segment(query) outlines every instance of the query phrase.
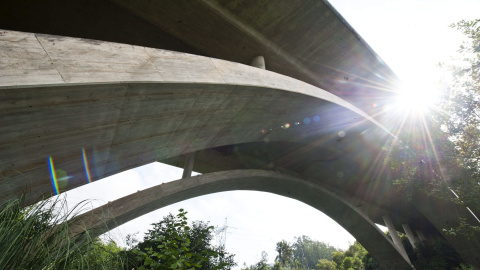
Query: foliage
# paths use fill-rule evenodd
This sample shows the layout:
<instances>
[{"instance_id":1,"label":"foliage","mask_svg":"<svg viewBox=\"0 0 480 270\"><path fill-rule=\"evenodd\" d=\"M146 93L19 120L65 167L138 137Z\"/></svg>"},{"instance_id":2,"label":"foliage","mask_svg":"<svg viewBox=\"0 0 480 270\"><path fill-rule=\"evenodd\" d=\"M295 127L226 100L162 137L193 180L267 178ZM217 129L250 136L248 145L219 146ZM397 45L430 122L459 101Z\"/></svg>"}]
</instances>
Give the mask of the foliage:
<instances>
[{"instance_id":1,"label":"foliage","mask_svg":"<svg viewBox=\"0 0 480 270\"><path fill-rule=\"evenodd\" d=\"M278 253L273 268L269 268L266 264L261 264L266 261L266 253L262 253L262 260L258 263L249 267L245 265L242 270L270 269L275 270L308 270L312 269L323 270L379 270L380 268L378 264L369 254L359 242L354 242L346 251L342 251L322 242L313 240L306 236L296 237L294 243L290 244L284 240L277 242L276 249ZM312 268L311 264L313 261L315 264Z\"/></svg>"},{"instance_id":2,"label":"foliage","mask_svg":"<svg viewBox=\"0 0 480 270\"><path fill-rule=\"evenodd\" d=\"M362 260L363 266L365 270L376 270L381 269L377 261L368 253L362 258Z\"/></svg>"},{"instance_id":3,"label":"foliage","mask_svg":"<svg viewBox=\"0 0 480 270\"><path fill-rule=\"evenodd\" d=\"M90 239L87 233L73 237L69 230L69 220L76 215L79 205L68 211L65 200L55 199L49 199L30 206L24 206L24 202L23 198L4 203L0 209L0 264L3 269L71 269L73 265L77 269L109 269L108 267L113 265L121 267L122 263L120 256L102 256L106 253L98 254L94 257L100 260L92 264L92 257L90 251L99 249L101 245L98 239Z\"/></svg>"},{"instance_id":4,"label":"foliage","mask_svg":"<svg viewBox=\"0 0 480 270\"><path fill-rule=\"evenodd\" d=\"M342 262L342 263L340 267L341 270L350 270L361 269L363 265L361 260L357 257L345 257Z\"/></svg>"},{"instance_id":5,"label":"foliage","mask_svg":"<svg viewBox=\"0 0 480 270\"><path fill-rule=\"evenodd\" d=\"M316 266L316 269L319 270L335 270L337 269L337 265L336 263L326 259L323 259L319 260Z\"/></svg>"},{"instance_id":6,"label":"foliage","mask_svg":"<svg viewBox=\"0 0 480 270\"><path fill-rule=\"evenodd\" d=\"M287 241L283 240L281 241L276 243L276 250L278 253L276 260L277 261L282 265L288 265L292 263L293 259L293 252L292 248L288 243Z\"/></svg>"},{"instance_id":7,"label":"foliage","mask_svg":"<svg viewBox=\"0 0 480 270\"><path fill-rule=\"evenodd\" d=\"M409 123L404 123L419 132L405 135L399 140L395 141L389 151L389 159L385 159L387 166L391 169L395 184L410 198L417 193L421 193L441 199L452 201L469 209L476 215L480 215L480 45L480 20L464 21L451 25L461 31L469 39L458 49L462 57L455 59L454 64L446 67L451 75L450 80L444 80L444 92L437 110L420 119L408 119ZM473 218L460 220L451 228L444 228L445 232L452 235L463 235L469 238L480 237L480 226Z\"/></svg>"},{"instance_id":8,"label":"foliage","mask_svg":"<svg viewBox=\"0 0 480 270\"><path fill-rule=\"evenodd\" d=\"M180 209L176 217L170 214L158 223L153 224L154 228L148 231L142 242L138 243L134 252L143 264L139 269L229 269L237 264L234 261L234 256L226 252L224 247L216 247L211 244L213 236L213 227L204 222L195 222L189 227L184 209Z\"/></svg>"},{"instance_id":9,"label":"foliage","mask_svg":"<svg viewBox=\"0 0 480 270\"><path fill-rule=\"evenodd\" d=\"M292 245L293 257L297 260L307 269L314 269L320 259L324 259L331 260L332 252L338 250L334 247L322 242L313 240L307 236L302 236L295 239L296 241Z\"/></svg>"},{"instance_id":10,"label":"foliage","mask_svg":"<svg viewBox=\"0 0 480 270\"><path fill-rule=\"evenodd\" d=\"M459 50L461 58L457 60L455 65L450 65L449 70L452 76L451 81L445 88L446 89L441 106L446 112L437 116L437 120L442 126L444 130L452 142L455 150L455 157L462 169L451 182L449 186L458 196L454 199L456 203L463 205L478 215L480 212L480 134L480 19L469 21L463 20L451 26L462 32L469 39L462 44ZM471 237L480 232L480 227L473 224L469 224L464 220L461 227L449 229L450 234L464 234Z\"/></svg>"},{"instance_id":11,"label":"foliage","mask_svg":"<svg viewBox=\"0 0 480 270\"><path fill-rule=\"evenodd\" d=\"M255 265L249 266L249 267L244 264L244 268L240 269L243 270L267 270L271 269L271 268L268 263L268 254L264 251L262 251L261 258L261 260L257 263Z\"/></svg>"},{"instance_id":12,"label":"foliage","mask_svg":"<svg viewBox=\"0 0 480 270\"><path fill-rule=\"evenodd\" d=\"M351 245L350 245L348 249L345 251L344 256L347 257L362 258L368 253L366 249L357 241L356 241Z\"/></svg>"},{"instance_id":13,"label":"foliage","mask_svg":"<svg viewBox=\"0 0 480 270\"><path fill-rule=\"evenodd\" d=\"M415 249L414 248L413 254L409 253L412 263L416 269L422 270L433 269L453 269L461 265L462 261L458 254L452 249L450 245L443 240L442 242L441 240L432 244L424 242L419 243Z\"/></svg>"},{"instance_id":14,"label":"foliage","mask_svg":"<svg viewBox=\"0 0 480 270\"><path fill-rule=\"evenodd\" d=\"M295 241L291 244L283 240L277 243L276 251L278 252L273 269L315 269L321 259L331 260L333 252L337 251L337 249L323 242L313 240L307 236L302 236L300 237L295 237Z\"/></svg>"},{"instance_id":15,"label":"foliage","mask_svg":"<svg viewBox=\"0 0 480 270\"><path fill-rule=\"evenodd\" d=\"M76 259L70 264L69 269L84 269L96 270L121 269L127 260L125 254L125 250L117 245L112 239L107 243L102 242L99 238L95 238L89 246L83 249L83 253L81 258Z\"/></svg>"},{"instance_id":16,"label":"foliage","mask_svg":"<svg viewBox=\"0 0 480 270\"><path fill-rule=\"evenodd\" d=\"M344 256L343 252L341 251L337 251L332 253L332 261L335 262L336 265L340 266L342 263Z\"/></svg>"}]
</instances>

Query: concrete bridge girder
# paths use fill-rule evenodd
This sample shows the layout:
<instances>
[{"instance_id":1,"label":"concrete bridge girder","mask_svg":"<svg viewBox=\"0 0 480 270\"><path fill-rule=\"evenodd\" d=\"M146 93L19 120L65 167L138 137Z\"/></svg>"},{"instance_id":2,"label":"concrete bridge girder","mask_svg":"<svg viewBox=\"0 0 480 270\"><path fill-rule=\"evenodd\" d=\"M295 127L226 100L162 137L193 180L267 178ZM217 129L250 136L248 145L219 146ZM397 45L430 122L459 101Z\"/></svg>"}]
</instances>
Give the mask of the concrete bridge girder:
<instances>
[{"instance_id":1,"label":"concrete bridge girder","mask_svg":"<svg viewBox=\"0 0 480 270\"><path fill-rule=\"evenodd\" d=\"M392 135L371 117L348 102L324 90L295 79L261 69L217 59L151 48L106 42L0 30L0 52L5 52L0 59L0 109L2 113L0 140L0 202L17 197L29 189L28 202L33 202L46 195L50 196L54 190L49 169L49 159L55 164L59 180L58 191L63 192L119 172L146 164L208 149L250 143L288 142L298 145L298 149L277 160L287 164L302 162L309 165L294 167L312 179L312 184L328 183L349 190L350 194L368 197L380 193L379 198L391 198L380 203L387 209L400 202L390 192L387 184L369 180L382 146ZM302 123L301 128L284 129L284 124L302 120L308 116L311 124ZM318 125L314 125L313 115L318 117ZM357 185L348 179L361 179ZM246 167L237 161L237 169ZM312 149L329 151L311 153ZM471 252L476 251L478 246L472 245ZM87 166L91 168L90 173L86 173Z\"/></svg>"},{"instance_id":2,"label":"concrete bridge girder","mask_svg":"<svg viewBox=\"0 0 480 270\"><path fill-rule=\"evenodd\" d=\"M272 171L258 170L236 170L211 173L165 183L131 194L86 213L76 218L74 223L72 233L77 234L83 232L86 228L90 229L93 236L101 234L138 217L165 206L195 197L213 193L237 190L251 190L267 192L295 199L305 203L323 212L333 219L355 237L379 263L385 269L412 269L408 257L402 254L401 250L364 214L355 207L334 193L318 185L303 179Z\"/></svg>"},{"instance_id":3,"label":"concrete bridge girder","mask_svg":"<svg viewBox=\"0 0 480 270\"><path fill-rule=\"evenodd\" d=\"M32 193L27 200L34 201L44 194L51 194L53 190L47 157L51 157L57 169L62 169L67 180L59 184L60 192L148 163L208 148L252 142L296 140L314 136L335 135L340 131L356 127L357 133L368 130L389 136L376 121L351 104L326 91L292 78L249 66L211 58L157 49L105 42L0 30L0 50L6 52L0 63L1 69L7 71L0 74L1 107L4 112L0 137L1 156L0 197L4 200L18 196L27 189ZM298 121L316 114L321 118L321 126L303 125L302 130L284 132L279 129L281 123ZM92 170L90 179L86 179L82 148Z\"/></svg>"}]
</instances>

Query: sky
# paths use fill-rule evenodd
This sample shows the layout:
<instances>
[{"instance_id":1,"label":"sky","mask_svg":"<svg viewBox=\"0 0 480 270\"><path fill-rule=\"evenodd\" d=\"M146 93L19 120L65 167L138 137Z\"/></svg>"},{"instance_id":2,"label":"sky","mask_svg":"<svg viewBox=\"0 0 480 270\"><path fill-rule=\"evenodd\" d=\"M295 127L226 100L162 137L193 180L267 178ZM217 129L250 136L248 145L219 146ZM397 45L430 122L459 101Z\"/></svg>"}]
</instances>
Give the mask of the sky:
<instances>
[{"instance_id":1,"label":"sky","mask_svg":"<svg viewBox=\"0 0 480 270\"><path fill-rule=\"evenodd\" d=\"M462 19L471 19L480 18L480 0L332 0L329 1L373 49L395 72L410 90L414 85L414 93L430 93L424 99L430 98L434 95L441 73L437 66L439 62L448 62L460 45L463 38L459 32L448 26ZM250 191L232 191L203 196L177 203L150 213L123 225L108 234L121 245L126 235L138 232L137 238L141 239L152 223L160 221L168 213L177 213L179 208L184 208L190 221L197 220L209 221L212 226L222 226L227 223L226 247L229 252L235 254L239 269L245 261L248 265L258 262L262 251L267 251L270 264L275 259L276 253L275 249L276 243L284 239L292 243L296 236L306 235L313 239L325 242L339 248L346 249L355 240L352 236L327 216L315 209L295 200L267 193ZM70 205L88 199L93 206L97 206L151 186L181 178L182 169L158 163L152 163L147 165L115 175L64 193Z\"/></svg>"}]
</instances>

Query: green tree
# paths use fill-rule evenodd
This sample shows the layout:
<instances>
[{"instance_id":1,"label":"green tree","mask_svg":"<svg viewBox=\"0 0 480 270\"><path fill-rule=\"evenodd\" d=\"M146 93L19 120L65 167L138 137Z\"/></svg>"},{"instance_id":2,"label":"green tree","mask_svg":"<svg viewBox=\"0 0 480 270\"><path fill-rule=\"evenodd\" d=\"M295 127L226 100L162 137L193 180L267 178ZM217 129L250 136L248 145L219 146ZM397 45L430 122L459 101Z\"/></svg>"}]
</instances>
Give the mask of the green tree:
<instances>
[{"instance_id":1,"label":"green tree","mask_svg":"<svg viewBox=\"0 0 480 270\"><path fill-rule=\"evenodd\" d=\"M364 265L365 270L379 270L381 269L377 261L368 253L362 258L363 267Z\"/></svg>"},{"instance_id":2,"label":"green tree","mask_svg":"<svg viewBox=\"0 0 480 270\"><path fill-rule=\"evenodd\" d=\"M480 19L470 21L463 20L451 26L462 32L469 39L458 49L461 56L456 65L450 65L449 70L452 75L451 81L447 85L441 106L446 112L437 116L437 120L441 124L454 146L456 159L462 169L451 182L448 186L459 196L454 198L455 202L469 208L478 216L480 212L480 98ZM451 234L461 233L471 237L480 232L480 225L462 220L460 227L449 230Z\"/></svg>"},{"instance_id":3,"label":"green tree","mask_svg":"<svg viewBox=\"0 0 480 270\"><path fill-rule=\"evenodd\" d=\"M341 266L340 264L340 269L343 270L348 270L353 269L354 259L353 257L345 257L343 260Z\"/></svg>"},{"instance_id":4,"label":"green tree","mask_svg":"<svg viewBox=\"0 0 480 270\"><path fill-rule=\"evenodd\" d=\"M315 269L318 263L318 261L322 259L331 260L333 251L334 252L338 250L336 248L320 241L313 240L307 236L303 236L299 237L294 237L295 241L291 244L283 240L277 243L276 251L278 252L273 269Z\"/></svg>"},{"instance_id":5,"label":"green tree","mask_svg":"<svg viewBox=\"0 0 480 270\"><path fill-rule=\"evenodd\" d=\"M336 263L326 259L323 259L319 260L316 266L316 269L319 270L335 270L337 269L337 265Z\"/></svg>"},{"instance_id":6,"label":"green tree","mask_svg":"<svg viewBox=\"0 0 480 270\"><path fill-rule=\"evenodd\" d=\"M478 217L480 213L480 20L464 21L451 25L461 31L469 39L459 49L460 56L454 64L445 67L452 77L445 80L442 98L438 106L442 110L432 111L421 119L409 119L405 125L409 125L427 135L406 134L394 142L389 150L388 158L384 158L391 169L390 175L394 176L394 182L404 193L408 198L419 195L428 195L440 200L452 201L469 209ZM444 228L444 231L452 235L461 234L470 238L480 237L480 225L476 219L470 216L463 217L450 228Z\"/></svg>"},{"instance_id":7,"label":"green tree","mask_svg":"<svg viewBox=\"0 0 480 270\"><path fill-rule=\"evenodd\" d=\"M332 261L336 263L337 266L340 266L342 263L344 257L344 253L341 251L336 251L332 253Z\"/></svg>"},{"instance_id":8,"label":"green tree","mask_svg":"<svg viewBox=\"0 0 480 270\"><path fill-rule=\"evenodd\" d=\"M347 257L355 257L362 258L368 253L366 249L357 241L356 241L351 245L350 245L348 249L345 251L344 256Z\"/></svg>"},{"instance_id":9,"label":"green tree","mask_svg":"<svg viewBox=\"0 0 480 270\"><path fill-rule=\"evenodd\" d=\"M301 265L307 269L313 269L317 266L318 260L324 259L331 260L332 256L332 252L337 251L335 247L329 245L323 242L313 240L307 236L302 236L300 237L296 237L295 241L292 245L293 257L301 263Z\"/></svg>"},{"instance_id":10,"label":"green tree","mask_svg":"<svg viewBox=\"0 0 480 270\"><path fill-rule=\"evenodd\" d=\"M69 267L71 269L85 269L96 270L117 269L121 269L126 262L127 258L125 255L125 250L119 246L112 240L106 243L102 242L99 238L95 238L92 242L87 248L83 249L83 253L81 257L82 258L78 258L71 263Z\"/></svg>"},{"instance_id":11,"label":"green tree","mask_svg":"<svg viewBox=\"0 0 480 270\"><path fill-rule=\"evenodd\" d=\"M278 253L276 259L279 263L280 264L284 266L290 265L293 261L293 250L289 243L284 240L282 240L276 244L276 250Z\"/></svg>"},{"instance_id":12,"label":"green tree","mask_svg":"<svg viewBox=\"0 0 480 270\"><path fill-rule=\"evenodd\" d=\"M237 264L234 261L234 256L226 252L224 247L216 247L211 244L213 236L213 227L203 222L195 222L189 227L184 209L180 209L176 217L170 214L161 221L154 224L154 228L148 231L142 242L138 243L134 251L137 255L137 258L144 264L138 269L229 269Z\"/></svg>"}]
</instances>

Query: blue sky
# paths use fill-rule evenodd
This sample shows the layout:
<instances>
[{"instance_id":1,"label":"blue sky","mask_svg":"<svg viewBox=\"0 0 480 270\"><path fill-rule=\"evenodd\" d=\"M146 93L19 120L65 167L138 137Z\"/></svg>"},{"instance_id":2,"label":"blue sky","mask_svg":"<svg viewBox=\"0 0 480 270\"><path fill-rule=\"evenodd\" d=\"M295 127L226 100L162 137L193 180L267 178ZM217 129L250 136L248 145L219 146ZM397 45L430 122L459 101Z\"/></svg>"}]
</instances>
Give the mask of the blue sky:
<instances>
[{"instance_id":1,"label":"blue sky","mask_svg":"<svg viewBox=\"0 0 480 270\"><path fill-rule=\"evenodd\" d=\"M475 0L333 0L330 2L376 52L397 74L406 84L420 86L420 91L435 91L440 74L436 65L440 62L447 62L461 44L462 36L448 26L452 23L464 19L479 18L480 1ZM229 226L226 243L229 251L236 254L236 260L240 267L243 263L252 264L258 261L263 250L269 254L269 261L273 262L276 255L275 243L283 239L291 242L295 236L306 235L314 239L329 243L334 246L345 249L354 239L341 227L322 213L300 202L268 193L240 191L208 195L188 200L163 208L132 221L109 233L119 243L130 233L140 232L139 237L154 223L170 212L175 213L180 208L187 210L189 219L210 221L211 225L223 225L226 217ZM153 163L81 187L66 193L70 205L84 199L90 199L92 205L97 206L151 186L181 178L182 170L158 163Z\"/></svg>"}]
</instances>

